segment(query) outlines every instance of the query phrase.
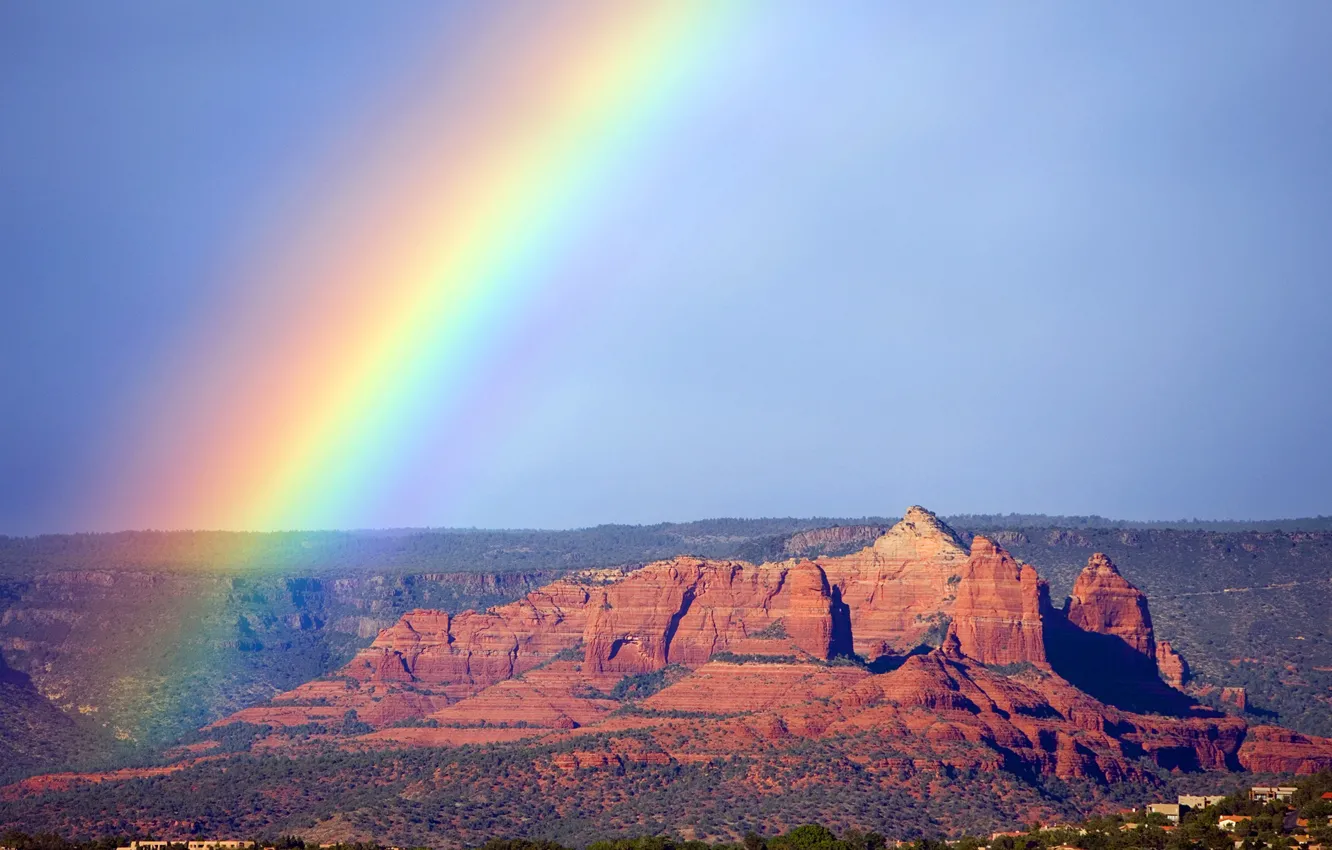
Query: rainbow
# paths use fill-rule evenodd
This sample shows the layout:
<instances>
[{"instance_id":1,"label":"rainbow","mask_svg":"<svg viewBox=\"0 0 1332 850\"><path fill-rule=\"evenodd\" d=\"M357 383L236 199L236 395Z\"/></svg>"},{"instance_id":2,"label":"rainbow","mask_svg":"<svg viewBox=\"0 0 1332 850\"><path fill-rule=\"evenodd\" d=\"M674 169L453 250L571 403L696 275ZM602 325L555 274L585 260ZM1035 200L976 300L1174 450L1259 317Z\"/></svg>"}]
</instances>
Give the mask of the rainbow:
<instances>
[{"instance_id":1,"label":"rainbow","mask_svg":"<svg viewBox=\"0 0 1332 850\"><path fill-rule=\"evenodd\" d=\"M262 530L361 527L367 506L393 484L392 470L410 469L412 448L446 424L481 415L489 397L508 391L492 366L508 357L533 355L534 340L521 338L524 318L560 297L549 290L552 268L589 230L638 154L688 103L736 19L737 3L635 1L571 4L495 4L466 25L475 29L468 48L443 50L316 167L301 208L272 214L269 239L236 269L199 327L188 328L170 365L142 404L126 466L110 476L105 496L112 526Z\"/></svg>"}]
</instances>

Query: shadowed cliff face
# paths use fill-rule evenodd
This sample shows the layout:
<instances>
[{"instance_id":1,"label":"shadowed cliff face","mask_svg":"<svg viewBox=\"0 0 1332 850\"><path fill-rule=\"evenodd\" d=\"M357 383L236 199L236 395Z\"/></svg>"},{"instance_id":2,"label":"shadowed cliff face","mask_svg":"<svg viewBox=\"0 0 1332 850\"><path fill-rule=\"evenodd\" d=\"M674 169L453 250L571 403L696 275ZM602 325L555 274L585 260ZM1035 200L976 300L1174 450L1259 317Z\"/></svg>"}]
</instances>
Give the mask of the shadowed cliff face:
<instances>
[{"instance_id":1,"label":"shadowed cliff face","mask_svg":"<svg viewBox=\"0 0 1332 850\"><path fill-rule=\"evenodd\" d=\"M1101 553L1094 553L1075 582L1072 595L1066 602L1064 613L1069 623L1084 631L1116 637L1137 654L1155 663L1155 640L1146 596L1125 579L1108 557Z\"/></svg>"},{"instance_id":2,"label":"shadowed cliff face","mask_svg":"<svg viewBox=\"0 0 1332 850\"><path fill-rule=\"evenodd\" d=\"M0 784L22 776L45 764L75 762L94 763L99 756L108 756L109 744L98 737L88 723L82 723L61 711L37 690L28 676L8 666L0 654Z\"/></svg>"},{"instance_id":3,"label":"shadowed cliff face","mask_svg":"<svg viewBox=\"0 0 1332 850\"><path fill-rule=\"evenodd\" d=\"M1183 716L1201 711L1194 699L1170 686L1162 680L1154 663L1115 636L1082 630L1067 621L1056 620L1046 634L1047 652L1052 669L1077 688L1102 702L1125 710L1176 716Z\"/></svg>"},{"instance_id":4,"label":"shadowed cliff face","mask_svg":"<svg viewBox=\"0 0 1332 850\"><path fill-rule=\"evenodd\" d=\"M1051 628L1047 635L1047 650L1053 669L1072 684L1101 701L1123 709L1181 716L1190 712L1194 700L1164 683L1157 668L1156 645L1146 597L1122 576L1107 556L1096 552L1078 576L1071 596L1065 603L1063 617L1050 617Z\"/></svg>"}]
</instances>

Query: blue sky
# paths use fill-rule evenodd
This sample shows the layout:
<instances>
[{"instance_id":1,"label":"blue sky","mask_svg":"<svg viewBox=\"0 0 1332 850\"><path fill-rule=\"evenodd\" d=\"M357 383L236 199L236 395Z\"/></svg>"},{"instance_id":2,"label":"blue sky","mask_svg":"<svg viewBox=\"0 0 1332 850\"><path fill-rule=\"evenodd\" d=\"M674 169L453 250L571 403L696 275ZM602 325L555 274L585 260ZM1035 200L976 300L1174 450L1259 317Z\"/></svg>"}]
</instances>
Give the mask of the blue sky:
<instances>
[{"instance_id":1,"label":"blue sky","mask_svg":"<svg viewBox=\"0 0 1332 850\"><path fill-rule=\"evenodd\" d=\"M601 225L548 274L555 289L594 285L598 296L538 318L560 328L545 351L513 368L524 389L499 438L426 450L398 499L392 487L355 525L569 526L722 516L892 514L915 502L944 513L1025 511L1141 518L1270 517L1332 513L1332 155L1332 8L1323 2L1126 4L840 4L764 4L729 41L708 82L638 158L601 212ZM0 534L103 529L83 496L155 368L175 355L262 222L251 211L294 203L303 163L354 129L423 53L468 35L468 10L436 3L120 4L25 2L0 4ZM460 474L447 505L421 502L423 481Z\"/></svg>"}]
</instances>

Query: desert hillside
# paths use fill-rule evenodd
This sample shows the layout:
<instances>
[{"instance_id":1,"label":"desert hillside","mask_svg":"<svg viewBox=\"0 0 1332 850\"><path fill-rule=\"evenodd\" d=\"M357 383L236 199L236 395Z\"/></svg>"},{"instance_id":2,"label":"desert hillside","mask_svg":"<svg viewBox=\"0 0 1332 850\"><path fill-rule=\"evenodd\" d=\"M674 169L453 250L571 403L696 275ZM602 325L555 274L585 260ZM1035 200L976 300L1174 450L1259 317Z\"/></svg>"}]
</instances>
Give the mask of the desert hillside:
<instances>
[{"instance_id":1,"label":"desert hillside","mask_svg":"<svg viewBox=\"0 0 1332 850\"><path fill-rule=\"evenodd\" d=\"M962 536L929 511L917 507L856 551L766 562L678 557L630 569L577 570L505 604L480 611L410 610L337 669L212 723L160 765L113 772L37 776L1 790L13 816L65 829L81 829L116 812L140 829L163 829L183 811L216 828L281 829L352 806L374 835L413 840L413 807L463 796L469 803L466 819L431 822L459 837L505 830L522 835L535 807L590 823L661 827L624 809L627 790L644 781L668 796L711 781L736 794L711 806L699 829L725 836L737 805L758 806L769 829L800 822L791 806L820 782L839 789L829 805L855 826L857 800L896 798L935 828L960 831L1029 812L1096 811L1118 798L1171 784L1176 776L1309 773L1332 768L1332 739L1298 733L1201 703L1184 655L1158 635L1148 599L1104 552L1090 555L1059 603L1035 567L1016 558L992 536ZM929 787L961 778L975 791L1004 801L991 811L941 810ZM242 805L196 807L191 800L229 800L237 793L281 793L285 803L248 814ZM657 806L658 817L677 818L675 808Z\"/></svg>"}]
</instances>

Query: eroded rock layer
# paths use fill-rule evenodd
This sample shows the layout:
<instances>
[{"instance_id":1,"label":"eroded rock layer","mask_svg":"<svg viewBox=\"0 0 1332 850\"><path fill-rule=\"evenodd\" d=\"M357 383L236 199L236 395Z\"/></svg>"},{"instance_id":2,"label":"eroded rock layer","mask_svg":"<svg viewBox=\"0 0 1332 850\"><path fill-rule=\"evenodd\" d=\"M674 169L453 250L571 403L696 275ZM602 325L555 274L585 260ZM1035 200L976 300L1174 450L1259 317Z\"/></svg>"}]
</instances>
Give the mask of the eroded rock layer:
<instances>
[{"instance_id":1,"label":"eroded rock layer","mask_svg":"<svg viewBox=\"0 0 1332 850\"><path fill-rule=\"evenodd\" d=\"M1156 658L1157 668L1161 677L1166 683L1175 688L1183 688L1189 677L1189 668L1184 656L1174 649L1168 640L1156 643Z\"/></svg>"},{"instance_id":2,"label":"eroded rock layer","mask_svg":"<svg viewBox=\"0 0 1332 850\"><path fill-rule=\"evenodd\" d=\"M970 555L957 586L957 595L950 632L956 636L961 653L983 664L1002 665L1029 663L1044 667L1046 663L1043 612L1048 610L1048 588L1030 565L1020 563L988 538L978 536L973 541Z\"/></svg>"},{"instance_id":3,"label":"eroded rock layer","mask_svg":"<svg viewBox=\"0 0 1332 850\"><path fill-rule=\"evenodd\" d=\"M887 655L904 655L923 642L931 631L939 628L956 603L956 586L968 561L968 550L956 533L932 513L918 506L911 506L901 521L860 552L833 558L820 558L819 562L844 604L849 607L855 653L869 661Z\"/></svg>"},{"instance_id":4,"label":"eroded rock layer","mask_svg":"<svg viewBox=\"0 0 1332 850\"><path fill-rule=\"evenodd\" d=\"M1117 568L1104 554L1097 553L1092 555L1086 566L1077 577L1072 594L1065 606L1066 617L1071 624L1084 631L1117 637L1135 651L1154 661L1156 657L1156 645L1146 597L1120 574Z\"/></svg>"},{"instance_id":5,"label":"eroded rock layer","mask_svg":"<svg viewBox=\"0 0 1332 850\"><path fill-rule=\"evenodd\" d=\"M779 625L800 649L817 658L828 659L834 649L833 603L826 575L815 562L805 561L755 566L739 562L712 562L695 559L678 559L649 566L603 591L601 603L590 613L584 638L587 664L598 674L628 674L649 672L673 663L695 666L705 663L716 652L728 650L732 643Z\"/></svg>"}]
</instances>

